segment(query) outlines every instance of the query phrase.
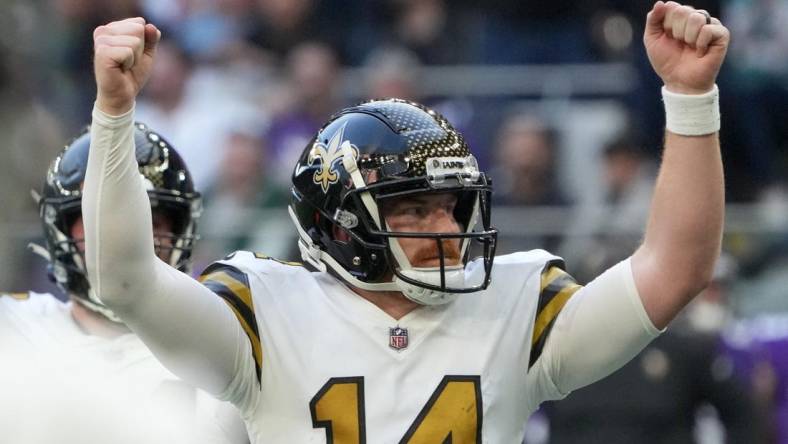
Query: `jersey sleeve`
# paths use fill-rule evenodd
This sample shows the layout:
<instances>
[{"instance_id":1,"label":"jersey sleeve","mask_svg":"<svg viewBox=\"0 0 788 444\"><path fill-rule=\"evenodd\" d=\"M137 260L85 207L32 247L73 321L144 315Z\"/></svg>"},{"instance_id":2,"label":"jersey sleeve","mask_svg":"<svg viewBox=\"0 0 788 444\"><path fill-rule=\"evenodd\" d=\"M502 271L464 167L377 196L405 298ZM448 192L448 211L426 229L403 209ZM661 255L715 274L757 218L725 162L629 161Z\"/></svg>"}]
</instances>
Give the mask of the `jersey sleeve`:
<instances>
[{"instance_id":1,"label":"jersey sleeve","mask_svg":"<svg viewBox=\"0 0 788 444\"><path fill-rule=\"evenodd\" d=\"M91 129L91 143L82 201L83 218L85 229L85 255L90 285L104 304L111 309L140 337L159 360L175 374L186 381L215 394L224 392L250 359L246 337L231 309L208 288L162 261L155 255L150 201L138 169L133 142L133 110L121 116L109 116L94 107Z\"/></svg>"},{"instance_id":2,"label":"jersey sleeve","mask_svg":"<svg viewBox=\"0 0 788 444\"><path fill-rule=\"evenodd\" d=\"M634 357L653 339L661 333L650 321L636 289L629 258L608 270L584 287L578 286L564 271L548 265L541 276L540 297L534 328L532 361L528 373L529 385L535 405L543 401L563 398L572 391L601 379L619 368ZM554 309L548 309L553 304Z\"/></svg>"}]
</instances>

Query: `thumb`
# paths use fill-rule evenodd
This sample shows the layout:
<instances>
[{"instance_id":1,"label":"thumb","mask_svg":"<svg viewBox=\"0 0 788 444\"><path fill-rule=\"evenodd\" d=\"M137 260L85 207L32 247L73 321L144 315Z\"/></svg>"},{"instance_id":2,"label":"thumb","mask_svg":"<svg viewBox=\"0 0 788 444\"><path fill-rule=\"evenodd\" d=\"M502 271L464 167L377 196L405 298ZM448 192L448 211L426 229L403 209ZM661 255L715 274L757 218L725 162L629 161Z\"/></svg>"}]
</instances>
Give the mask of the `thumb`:
<instances>
[{"instance_id":1,"label":"thumb","mask_svg":"<svg viewBox=\"0 0 788 444\"><path fill-rule=\"evenodd\" d=\"M149 23L145 25L144 35L145 41L144 50L144 54L152 57L155 53L157 46L161 36L161 32L152 24Z\"/></svg>"},{"instance_id":2,"label":"thumb","mask_svg":"<svg viewBox=\"0 0 788 444\"><path fill-rule=\"evenodd\" d=\"M666 15L668 7L663 1L657 1L654 5L652 9L647 15L645 30L645 38L654 37L658 37L664 33L663 21Z\"/></svg>"}]
</instances>

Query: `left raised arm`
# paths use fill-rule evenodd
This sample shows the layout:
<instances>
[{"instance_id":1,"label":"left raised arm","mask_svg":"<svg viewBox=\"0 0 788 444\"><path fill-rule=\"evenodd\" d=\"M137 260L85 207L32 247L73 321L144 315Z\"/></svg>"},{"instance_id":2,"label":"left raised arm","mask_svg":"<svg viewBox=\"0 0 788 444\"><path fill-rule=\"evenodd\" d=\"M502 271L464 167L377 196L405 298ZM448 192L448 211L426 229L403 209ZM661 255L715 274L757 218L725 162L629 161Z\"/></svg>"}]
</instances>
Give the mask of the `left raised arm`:
<instances>
[{"instance_id":1,"label":"left raised arm","mask_svg":"<svg viewBox=\"0 0 788 444\"><path fill-rule=\"evenodd\" d=\"M724 212L724 182L718 134L719 128L719 108L715 80L728 48L729 32L716 18L709 17L707 13L673 2L658 1L648 15L644 39L647 52L653 67L664 83L663 93L666 109L666 130L664 153L652 203L644 241L631 258L635 282L647 314L657 328L664 328L685 305L707 285L720 250Z\"/></svg>"}]
</instances>

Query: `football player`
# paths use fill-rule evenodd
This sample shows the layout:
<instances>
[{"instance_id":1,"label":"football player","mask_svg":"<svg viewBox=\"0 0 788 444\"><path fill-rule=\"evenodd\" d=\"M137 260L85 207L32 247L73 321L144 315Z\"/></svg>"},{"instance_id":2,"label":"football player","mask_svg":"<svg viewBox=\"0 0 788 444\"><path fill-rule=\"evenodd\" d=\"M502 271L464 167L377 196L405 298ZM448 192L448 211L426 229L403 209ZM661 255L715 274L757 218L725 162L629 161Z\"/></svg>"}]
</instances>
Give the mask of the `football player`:
<instances>
[{"instance_id":1,"label":"football player","mask_svg":"<svg viewBox=\"0 0 788 444\"><path fill-rule=\"evenodd\" d=\"M35 193L47 248L33 245L33 250L48 260L50 277L69 298L65 303L50 294L25 293L0 296L0 347L6 376L12 375L8 365L15 365L17 370L33 368L36 374L48 377L49 385L31 381L25 386L33 391L23 393L28 402L35 401L37 415L43 405L51 406L55 399L62 401L48 411L61 419L72 418L74 426L83 419L84 412L78 412L78 421L69 415L74 402L40 387L52 385L60 393L68 392L66 385L76 390L79 383L89 382L96 391L80 390L85 407L95 401L93 410L102 404L104 415L112 410L98 392L121 388L128 392L112 394L115 400L150 402L152 407L168 405L176 409L194 409L195 421L205 424L202 437L214 434L204 442L222 442L223 429L232 434L244 427L236 412L228 421L223 405L203 392L195 391L162 367L145 346L98 297L88 281L85 266L81 201L91 136L86 130L65 148L51 163L41 193ZM188 170L175 149L158 134L143 124L136 123L133 127L135 168L146 189L153 215L150 241L161 261L183 272L189 272L195 235L195 225L200 212L200 195L195 190ZM13 380L0 378L0 392L4 393L4 403L13 398L9 392L22 393ZM16 442L29 442L4 427L2 436ZM115 425L126 432L137 419L119 420ZM171 418L175 413L189 416L187 412L162 410ZM65 386L52 383L59 378L64 378ZM117 411L131 415L131 411L120 406ZM241 439L228 442L247 442L241 430ZM181 438L192 430L180 430ZM175 402L181 398L191 401L185 403ZM21 408L5 404L5 408ZM198 423L186 421L182 425Z\"/></svg>"},{"instance_id":2,"label":"football player","mask_svg":"<svg viewBox=\"0 0 788 444\"><path fill-rule=\"evenodd\" d=\"M489 178L479 169L462 136L442 116L418 104L393 99L372 101L340 111L317 133L294 167L291 210L303 257L311 269L248 252L236 252L207 268L198 283L157 259L150 238L150 204L134 164L131 138L135 99L154 62L159 30L139 17L99 26L94 33L97 98L93 114L93 135L83 205L89 278L104 302L144 339L165 366L241 409L254 443L407 443L520 443L524 419L544 400L557 399L612 372L639 352L708 283L720 246L724 205L716 77L728 45L728 30L702 10L660 0L649 13L644 40L655 71L664 79L667 127L663 160L644 241L633 255L581 288L564 270L561 259L541 250L495 257L496 230L491 226Z\"/></svg>"}]
</instances>

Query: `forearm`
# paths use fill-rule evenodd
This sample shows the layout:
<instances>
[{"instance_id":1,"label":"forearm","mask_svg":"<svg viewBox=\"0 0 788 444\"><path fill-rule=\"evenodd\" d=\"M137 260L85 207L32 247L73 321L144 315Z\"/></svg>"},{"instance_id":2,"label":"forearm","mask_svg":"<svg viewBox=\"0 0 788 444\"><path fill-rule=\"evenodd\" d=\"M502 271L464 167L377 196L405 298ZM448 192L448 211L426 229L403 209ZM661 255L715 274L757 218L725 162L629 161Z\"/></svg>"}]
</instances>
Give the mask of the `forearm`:
<instances>
[{"instance_id":1,"label":"forearm","mask_svg":"<svg viewBox=\"0 0 788 444\"><path fill-rule=\"evenodd\" d=\"M216 393L225 389L234 375L238 356L239 332L231 312L221 300L196 281L165 264L155 256L150 202L137 164L133 139L133 110L120 117L110 117L95 108L91 134L91 145L82 201L85 232L86 260L91 287L102 301L141 337L162 362L182 378Z\"/></svg>"},{"instance_id":2,"label":"forearm","mask_svg":"<svg viewBox=\"0 0 788 444\"><path fill-rule=\"evenodd\" d=\"M724 183L718 133L702 136L681 136L667 131L662 163L655 190L644 241L633 257L633 266L638 287L643 298L643 303L653 322L660 328L665 326L691 298L703 289L711 277L715 261L719 254L724 216Z\"/></svg>"},{"instance_id":3,"label":"forearm","mask_svg":"<svg viewBox=\"0 0 788 444\"><path fill-rule=\"evenodd\" d=\"M86 261L92 288L105 304L119 313L133 309L133 304L139 301L127 296L130 294L147 295L154 286L150 279L156 272L150 203L138 170L134 149L133 108L122 116L110 117L94 107L91 129L91 144L82 201L86 249Z\"/></svg>"}]
</instances>

